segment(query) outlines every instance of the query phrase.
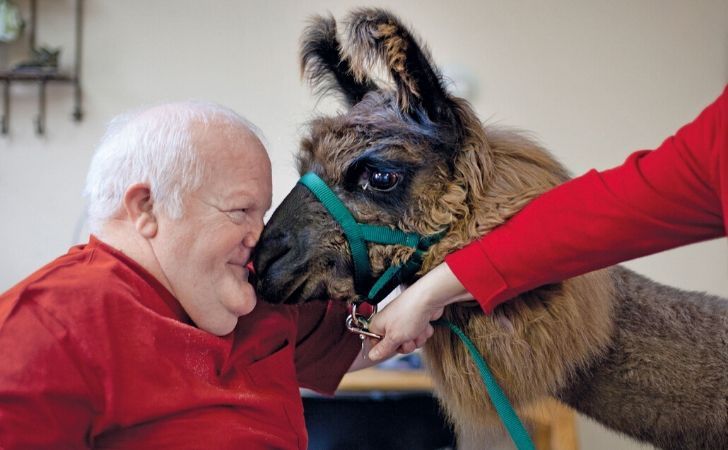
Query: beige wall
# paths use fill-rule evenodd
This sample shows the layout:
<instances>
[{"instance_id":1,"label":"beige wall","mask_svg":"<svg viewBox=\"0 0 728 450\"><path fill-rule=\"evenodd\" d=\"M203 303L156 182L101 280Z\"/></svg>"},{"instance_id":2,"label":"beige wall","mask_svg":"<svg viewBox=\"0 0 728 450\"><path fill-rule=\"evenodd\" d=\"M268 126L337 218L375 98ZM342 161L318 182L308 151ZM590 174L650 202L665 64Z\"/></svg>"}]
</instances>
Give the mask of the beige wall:
<instances>
[{"instance_id":1,"label":"beige wall","mask_svg":"<svg viewBox=\"0 0 728 450\"><path fill-rule=\"evenodd\" d=\"M47 136L41 139L32 134L37 92L33 86L13 86L11 136L0 139L0 292L71 246L84 207L80 195L90 155L108 120L118 112L142 104L177 99L197 98L213 100L234 108L258 124L266 133L274 166L274 204L280 201L296 180L291 158L304 122L319 105L298 78L297 41L308 15L330 11L340 18L355 1L312 1L86 0L83 74L85 120L79 124L70 122L71 90L67 85L49 87ZM455 73L465 71L477 85L473 101L483 119L529 130L575 173L618 164L633 149L654 147L716 97L728 79L728 0L526 1L398 1L391 6L427 41L437 62ZM629 265L654 278L678 286L728 295L727 262L724 239L635 261ZM39 43L64 44L63 61L70 63L70 29L72 0L39 0L41 13ZM580 425L584 449L639 448L584 420Z\"/></svg>"}]
</instances>

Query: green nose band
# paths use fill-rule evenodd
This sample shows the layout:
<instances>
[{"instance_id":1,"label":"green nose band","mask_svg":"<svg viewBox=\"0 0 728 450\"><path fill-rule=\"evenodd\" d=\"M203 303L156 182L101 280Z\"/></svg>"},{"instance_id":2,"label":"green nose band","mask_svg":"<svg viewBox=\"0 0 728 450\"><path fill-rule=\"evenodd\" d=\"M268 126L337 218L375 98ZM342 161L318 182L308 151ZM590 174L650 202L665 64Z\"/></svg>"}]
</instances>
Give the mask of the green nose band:
<instances>
[{"instance_id":1,"label":"green nose band","mask_svg":"<svg viewBox=\"0 0 728 450\"><path fill-rule=\"evenodd\" d=\"M349 246L354 266L354 281L356 293L372 304L377 304L397 285L410 279L421 267L425 253L431 246L440 240L444 233L425 237L416 233L410 233L384 226L373 225L358 223L350 211L339 198L319 176L312 172L308 172L300 178L299 183L307 187L322 204L342 229ZM387 245L401 245L416 249L405 263L389 267L376 282L372 278L367 246L368 242Z\"/></svg>"}]
</instances>

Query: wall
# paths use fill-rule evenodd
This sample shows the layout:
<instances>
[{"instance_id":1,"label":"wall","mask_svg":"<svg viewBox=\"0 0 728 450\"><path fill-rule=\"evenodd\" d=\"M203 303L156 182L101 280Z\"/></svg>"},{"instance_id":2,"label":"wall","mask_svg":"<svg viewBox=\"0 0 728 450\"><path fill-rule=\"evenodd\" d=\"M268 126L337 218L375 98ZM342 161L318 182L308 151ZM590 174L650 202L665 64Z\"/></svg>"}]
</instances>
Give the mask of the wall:
<instances>
[{"instance_id":1,"label":"wall","mask_svg":"<svg viewBox=\"0 0 728 450\"><path fill-rule=\"evenodd\" d=\"M299 79L297 55L298 37L308 15L330 11L340 19L355 2L351 0L280 1L98 0L86 1L83 74L85 120L80 125L70 121L72 88L57 84L49 87L47 137L35 137L32 122L36 107L36 89L32 86L13 86L11 135L0 139L0 292L78 241L84 241L81 190L91 153L107 122L115 114L132 107L167 100L195 98L221 102L241 112L265 130L274 167L274 204L280 201L296 180L291 157L305 122L316 111L331 110L331 103L316 101ZM407 0L391 6L426 39L436 61L453 74L464 72L476 81L473 103L483 119L529 130L575 173L619 164L632 149L653 148L717 96L728 79L728 2L724 0L649 0L520 2ZM728 295L727 262L724 239L664 253L627 264L658 280L678 286ZM39 0L39 42L64 45L63 61L67 65L71 60L72 0ZM584 420L580 425L584 449L639 448ZM0 54L17 57L17 50Z\"/></svg>"}]
</instances>

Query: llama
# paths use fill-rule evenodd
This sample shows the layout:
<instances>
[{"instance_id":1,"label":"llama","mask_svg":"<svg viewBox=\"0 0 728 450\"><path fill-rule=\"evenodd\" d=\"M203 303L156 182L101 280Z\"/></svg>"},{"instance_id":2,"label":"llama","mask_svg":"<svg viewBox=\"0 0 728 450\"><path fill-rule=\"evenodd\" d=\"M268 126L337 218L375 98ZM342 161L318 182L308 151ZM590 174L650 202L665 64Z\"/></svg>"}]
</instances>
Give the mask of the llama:
<instances>
[{"instance_id":1,"label":"llama","mask_svg":"<svg viewBox=\"0 0 728 450\"><path fill-rule=\"evenodd\" d=\"M324 180L361 223L383 225L427 236L444 232L444 237L426 252L420 275L444 260L444 256L506 221L534 197L569 178L566 171L543 149L521 133L482 125L467 102L448 93L427 52L395 16L381 9L359 9L350 14L343 44L339 42L334 17L316 17L303 33L301 71L318 92L337 92L349 106L341 114L313 119L297 157L299 173L314 172ZM622 267L615 266L530 291L498 307L492 315L484 315L474 303L448 306L444 317L458 325L471 337L488 362L496 378L517 408L549 395L612 429L664 449L728 448L728 301L701 293L687 292L656 283ZM319 299L362 300L355 289L351 252L340 227L307 188L297 184L271 217L253 260L259 276L258 290L264 300L279 303L300 303ZM423 350L437 394L461 441L476 442L497 426L495 414L467 351L447 329L438 328ZM367 248L372 272L376 275L409 257L413 249L404 246L371 244ZM382 68L391 78L389 85L373 81Z\"/></svg>"}]
</instances>

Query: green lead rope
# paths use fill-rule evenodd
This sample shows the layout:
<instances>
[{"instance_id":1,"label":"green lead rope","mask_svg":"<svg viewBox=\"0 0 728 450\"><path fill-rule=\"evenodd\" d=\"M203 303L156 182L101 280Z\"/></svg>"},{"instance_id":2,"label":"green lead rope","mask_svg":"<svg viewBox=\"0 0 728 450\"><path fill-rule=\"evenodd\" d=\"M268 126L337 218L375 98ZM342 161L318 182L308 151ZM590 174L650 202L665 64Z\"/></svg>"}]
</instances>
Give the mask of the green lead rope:
<instances>
[{"instance_id":1,"label":"green lead rope","mask_svg":"<svg viewBox=\"0 0 728 450\"><path fill-rule=\"evenodd\" d=\"M366 298L372 304L378 303L396 284L409 279L420 269L425 252L444 235L444 232L429 236L421 236L415 233L408 233L388 227L359 223L345 205L321 178L312 171L303 175L299 182L308 188L323 205L341 227L348 242L354 265L355 290L361 295L368 290ZM485 362L469 338L455 325L440 318L435 324L449 327L465 344L480 371L481 377L492 402L495 408L518 450L534 450L535 448L529 436ZM367 246L368 242L390 245L404 245L415 249L410 259L403 264L390 267L371 287L371 274Z\"/></svg>"},{"instance_id":2,"label":"green lead rope","mask_svg":"<svg viewBox=\"0 0 728 450\"><path fill-rule=\"evenodd\" d=\"M490 398L501 420L518 450L535 450L535 447L528 433L512 407L508 399L498 384L488 366L472 342L457 325L443 319L439 319L432 324L449 327L464 343L480 372L480 376L483 381Z\"/></svg>"}]
</instances>

